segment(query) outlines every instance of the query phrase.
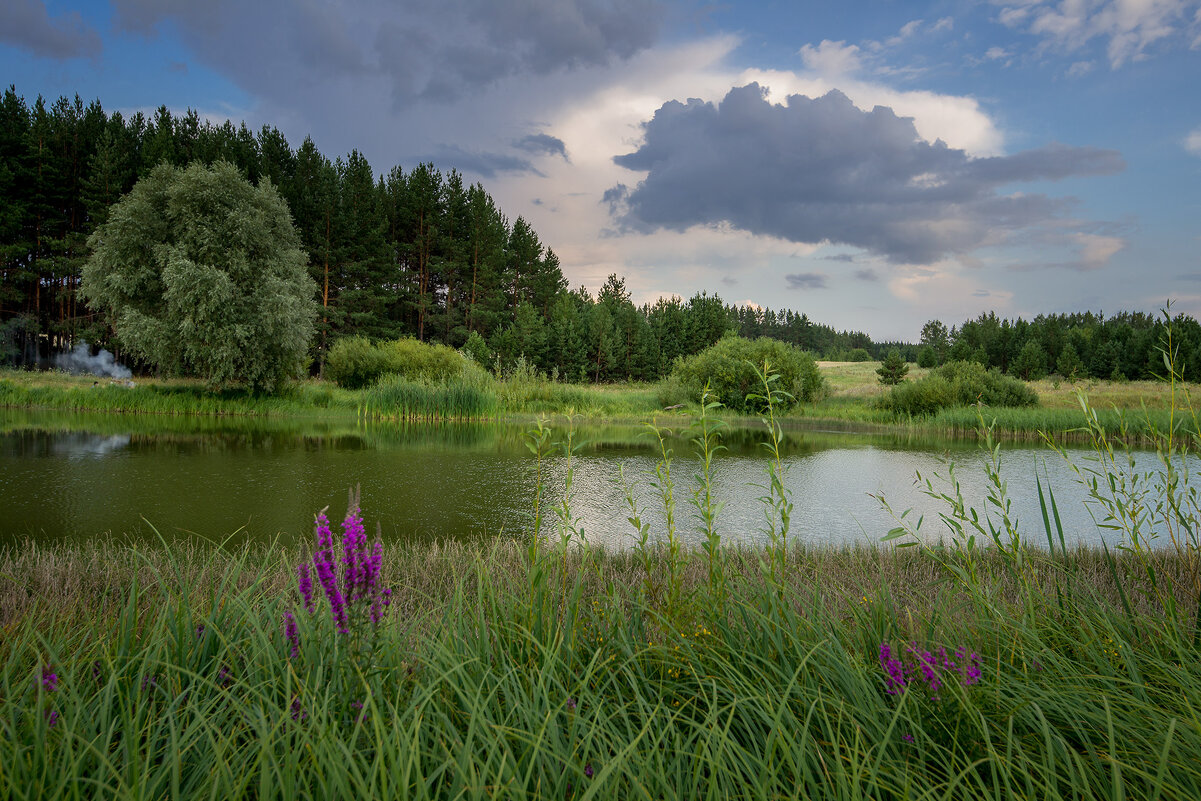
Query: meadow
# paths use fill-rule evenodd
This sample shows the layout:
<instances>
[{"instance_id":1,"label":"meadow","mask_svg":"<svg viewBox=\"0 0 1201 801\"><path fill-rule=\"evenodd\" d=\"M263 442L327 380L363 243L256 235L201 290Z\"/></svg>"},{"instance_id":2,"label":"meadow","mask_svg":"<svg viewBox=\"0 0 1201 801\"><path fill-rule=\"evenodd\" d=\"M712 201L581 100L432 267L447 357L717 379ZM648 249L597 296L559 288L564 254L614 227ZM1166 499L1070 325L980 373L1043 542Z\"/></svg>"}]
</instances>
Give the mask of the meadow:
<instances>
[{"instance_id":1,"label":"meadow","mask_svg":"<svg viewBox=\"0 0 1201 801\"><path fill-rule=\"evenodd\" d=\"M1179 799L1201 797L1201 545L1196 527L1200 500L1177 449L1162 448L1147 491L1123 481L1122 445L1092 428L1101 481L1093 499L1110 512L1114 549L1067 549L1053 493L1043 495L1042 530L1019 530L1009 517L999 449L987 427L980 432L995 472L988 498L967 499L942 489L945 509L932 531L900 510L878 547L810 549L788 537L796 510L781 481L780 424L769 401L762 547L735 550L722 543L721 499L712 496L711 470L724 430L708 404L699 408L692 439L702 465L696 494L678 498L665 439L654 472L621 480L648 482L665 513L665 530L652 532L632 492L626 494L634 546L625 552L589 548L572 513L573 441L539 424L526 434L535 486L526 532L472 544L383 544L370 538L371 519L352 494L340 527L318 512L313 543L300 548L206 542L23 544L0 553L0 796L16 798L566 798ZM568 461L561 483L543 480L551 457ZM704 534L700 549L679 546L684 526ZM554 521L554 537L533 539L542 519Z\"/></svg>"},{"instance_id":2,"label":"meadow","mask_svg":"<svg viewBox=\"0 0 1201 801\"><path fill-rule=\"evenodd\" d=\"M317 378L295 383L274 395L253 395L241 390L210 391L195 379L138 378L133 385L65 373L0 370L0 407L206 417L231 416L308 419L447 420L502 420L530 422L540 416L638 422L653 418L685 424L697 410L697 404L670 378L658 383L578 384L559 382L529 370L520 370L500 380L484 373L435 383L389 378L364 389L348 390ZM995 434L1006 439L1041 441L1044 432L1062 441L1087 440L1079 394L1083 392L1104 429L1146 443L1152 428L1164 430L1182 419L1173 415L1172 385L1162 381L1070 381L1052 378L1029 383L1040 399L1037 407L985 408L986 417L996 421ZM980 421L976 406L948 408L926 416L898 415L875 406L887 390L877 381L878 362L818 362L828 389L818 401L797 405L781 417L802 425L835 424L861 430L898 429L925 435L974 437ZM757 424L757 418L723 410L717 414L727 420ZM1193 386L1182 382L1176 387L1178 407ZM930 371L911 365L907 379L918 380ZM1197 427L1191 417L1182 421L1190 431Z\"/></svg>"}]
</instances>

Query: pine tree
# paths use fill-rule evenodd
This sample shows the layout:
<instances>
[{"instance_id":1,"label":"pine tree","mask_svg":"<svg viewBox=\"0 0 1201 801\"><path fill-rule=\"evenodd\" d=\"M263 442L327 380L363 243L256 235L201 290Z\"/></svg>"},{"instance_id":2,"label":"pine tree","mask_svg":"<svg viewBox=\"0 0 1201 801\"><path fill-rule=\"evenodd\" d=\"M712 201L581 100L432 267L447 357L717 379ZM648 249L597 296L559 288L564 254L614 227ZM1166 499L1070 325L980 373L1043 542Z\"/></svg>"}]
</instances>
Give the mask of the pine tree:
<instances>
[{"instance_id":1,"label":"pine tree","mask_svg":"<svg viewBox=\"0 0 1201 801\"><path fill-rule=\"evenodd\" d=\"M876 371L879 377L879 383L886 385L893 385L900 384L908 373L909 367L895 347L888 352L880 367Z\"/></svg>"}]
</instances>

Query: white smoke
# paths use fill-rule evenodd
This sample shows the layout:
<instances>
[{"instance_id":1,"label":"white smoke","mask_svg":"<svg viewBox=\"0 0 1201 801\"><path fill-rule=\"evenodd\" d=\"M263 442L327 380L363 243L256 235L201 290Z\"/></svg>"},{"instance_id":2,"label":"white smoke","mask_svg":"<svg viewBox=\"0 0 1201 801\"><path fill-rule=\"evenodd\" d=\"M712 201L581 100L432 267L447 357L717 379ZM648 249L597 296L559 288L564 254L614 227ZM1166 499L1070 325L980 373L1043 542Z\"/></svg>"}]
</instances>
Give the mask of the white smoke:
<instances>
[{"instance_id":1,"label":"white smoke","mask_svg":"<svg viewBox=\"0 0 1201 801\"><path fill-rule=\"evenodd\" d=\"M90 346L85 342L77 345L71 352L58 354L54 361L56 367L75 375L86 373L98 376L125 380L132 377L132 371L116 362L112 353L102 348L95 356L90 356Z\"/></svg>"}]
</instances>

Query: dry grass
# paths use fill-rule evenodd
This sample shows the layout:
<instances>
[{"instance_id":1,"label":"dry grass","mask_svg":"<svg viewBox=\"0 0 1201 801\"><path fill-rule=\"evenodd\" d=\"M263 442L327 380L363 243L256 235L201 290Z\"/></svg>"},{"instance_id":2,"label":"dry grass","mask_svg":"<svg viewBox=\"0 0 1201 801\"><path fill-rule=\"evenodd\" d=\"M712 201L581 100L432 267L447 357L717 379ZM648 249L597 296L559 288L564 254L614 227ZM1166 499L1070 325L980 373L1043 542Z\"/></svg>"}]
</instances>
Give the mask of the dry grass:
<instances>
[{"instance_id":1,"label":"dry grass","mask_svg":"<svg viewBox=\"0 0 1201 801\"><path fill-rule=\"evenodd\" d=\"M149 609L163 603L209 605L224 595L250 588L264 602L296 594L295 566L305 558L300 549L254 545L231 551L186 541L170 545L134 545L102 539L94 543L45 545L30 541L0 551L0 630L32 618L53 619L58 627L115 617L137 583L139 600ZM888 588L899 615L921 620L954 617L960 597L947 585L945 570L918 549L855 546L842 548L793 548L788 555L790 594L802 615L806 606L818 602L828 611L856 605ZM393 543L386 548L382 581L393 589L394 609L404 620L437 622L445 600L460 592L469 600L476 598L480 579L503 594L520 596L528 586L524 548L513 539L469 542ZM1122 600L1112 572L1100 550L1079 549L1055 560L1042 550L1028 553L1038 589L1050 603L1065 582L1120 611ZM582 579L585 596L633 603L646 583L644 570L633 553L575 550L568 559L568 572ZM1180 608L1194 609L1201 584L1201 564L1165 549L1147 556L1162 586L1174 587ZM734 595L754 596L764 592L763 553L756 548L725 550L725 572ZM1151 616L1160 610L1149 588L1142 588L1145 567L1119 553L1116 567L1134 612ZM999 556L991 553L982 560L992 595L1002 603L1019 604L1024 589ZM702 597L707 578L705 554L694 550L680 576L683 597ZM666 572L653 578L666 581Z\"/></svg>"},{"instance_id":2,"label":"dry grass","mask_svg":"<svg viewBox=\"0 0 1201 801\"><path fill-rule=\"evenodd\" d=\"M1086 393L1092 406L1099 410L1114 408L1137 411L1145 405L1148 409L1169 409L1171 404L1170 385L1161 381L1116 381L1085 379L1073 381L1054 376L1029 383L1039 397L1040 405L1047 408L1079 409L1077 390ZM871 400L888 390L879 383L876 369L882 364L876 361L862 362L817 361L818 366L829 384L831 400L843 398ZM1194 384L1178 384L1178 391L1182 396L1176 400L1179 407L1185 392L1201 398L1201 386ZM911 364L906 380L916 380L925 376L931 371Z\"/></svg>"},{"instance_id":3,"label":"dry grass","mask_svg":"<svg viewBox=\"0 0 1201 801\"><path fill-rule=\"evenodd\" d=\"M879 377L876 371L881 365L880 361L852 362L817 361L817 365L828 382L830 400L849 399L870 401L886 392L888 388L879 383ZM907 379L912 380L921 378L928 374L929 370L910 364Z\"/></svg>"}]
</instances>

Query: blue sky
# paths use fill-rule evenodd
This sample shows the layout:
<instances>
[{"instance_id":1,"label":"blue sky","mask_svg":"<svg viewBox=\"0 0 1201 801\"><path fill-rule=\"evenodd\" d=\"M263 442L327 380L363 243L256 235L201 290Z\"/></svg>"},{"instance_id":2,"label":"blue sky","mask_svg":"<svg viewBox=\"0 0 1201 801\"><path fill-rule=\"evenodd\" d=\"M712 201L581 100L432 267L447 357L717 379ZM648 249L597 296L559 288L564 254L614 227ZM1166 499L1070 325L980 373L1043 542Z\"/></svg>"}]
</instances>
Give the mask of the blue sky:
<instances>
[{"instance_id":1,"label":"blue sky","mask_svg":"<svg viewBox=\"0 0 1201 801\"><path fill-rule=\"evenodd\" d=\"M569 282L597 288L609 273L623 274L637 301L707 290L729 301L795 309L836 327L865 330L877 339L913 339L931 317L954 324L988 309L1009 316L1084 310L1155 310L1171 297L1177 310L1201 314L1201 0L996 0L980 2L700 2L660 0L262 0L258 2L167 0L7 0L0 9L0 70L22 95L98 97L107 110L195 109L208 118L279 126L295 147L309 134L330 157L359 148L379 172L428 160L483 182L510 216L524 215L559 256Z\"/></svg>"}]
</instances>

